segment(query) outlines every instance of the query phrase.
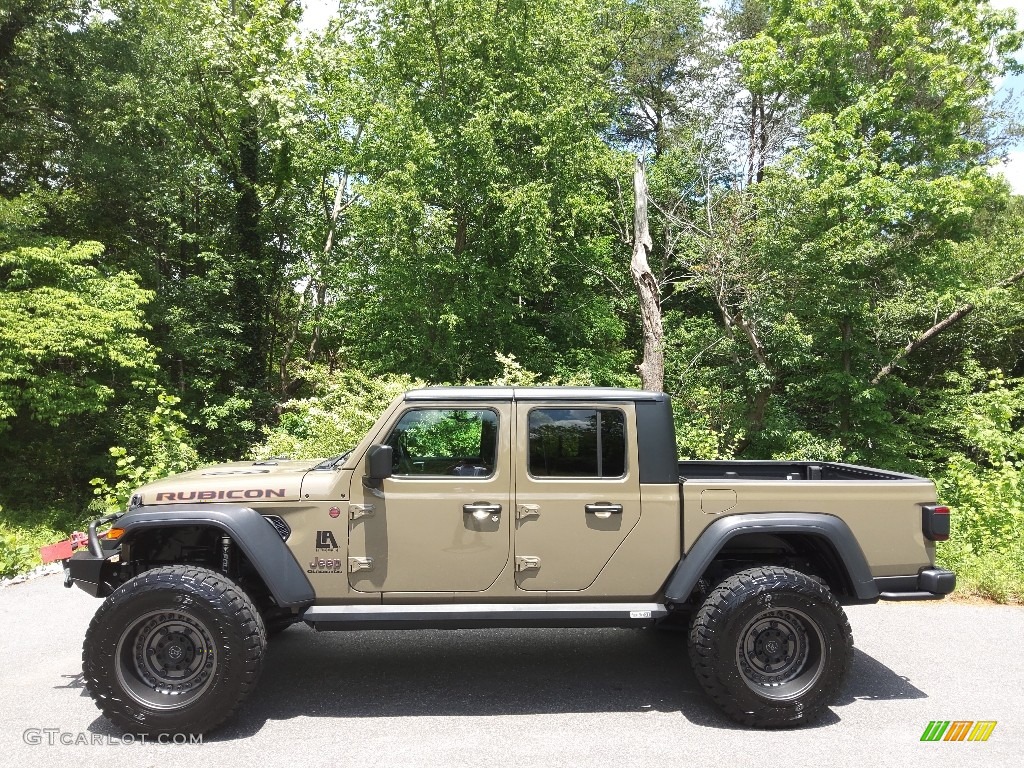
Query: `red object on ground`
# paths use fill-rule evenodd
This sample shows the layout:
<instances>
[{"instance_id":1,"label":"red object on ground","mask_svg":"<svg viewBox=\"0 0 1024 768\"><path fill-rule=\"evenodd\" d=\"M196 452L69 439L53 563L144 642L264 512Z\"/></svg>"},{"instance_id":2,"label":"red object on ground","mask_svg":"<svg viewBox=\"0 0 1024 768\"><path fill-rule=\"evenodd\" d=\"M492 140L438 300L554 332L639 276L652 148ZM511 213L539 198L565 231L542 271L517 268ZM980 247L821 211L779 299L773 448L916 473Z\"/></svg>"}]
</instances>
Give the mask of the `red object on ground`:
<instances>
[{"instance_id":1,"label":"red object on ground","mask_svg":"<svg viewBox=\"0 0 1024 768\"><path fill-rule=\"evenodd\" d=\"M40 548L40 556L44 564L61 560L69 559L75 550L81 548L88 546L88 536L85 532L72 532L71 538Z\"/></svg>"}]
</instances>

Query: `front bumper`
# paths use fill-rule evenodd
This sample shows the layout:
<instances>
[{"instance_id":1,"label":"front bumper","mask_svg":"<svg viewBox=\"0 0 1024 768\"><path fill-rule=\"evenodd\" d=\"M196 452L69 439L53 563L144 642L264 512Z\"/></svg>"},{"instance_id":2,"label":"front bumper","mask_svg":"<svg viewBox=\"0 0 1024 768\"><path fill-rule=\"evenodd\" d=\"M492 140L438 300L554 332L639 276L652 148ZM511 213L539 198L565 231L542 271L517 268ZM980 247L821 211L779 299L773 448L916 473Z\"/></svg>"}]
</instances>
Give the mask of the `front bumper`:
<instances>
[{"instance_id":1,"label":"front bumper","mask_svg":"<svg viewBox=\"0 0 1024 768\"><path fill-rule=\"evenodd\" d=\"M892 601L925 600L941 599L954 591L956 584L956 574L948 570L935 567L927 567L921 569L917 575L910 576L880 577L873 579L879 591L879 599Z\"/></svg>"},{"instance_id":2,"label":"front bumper","mask_svg":"<svg viewBox=\"0 0 1024 768\"><path fill-rule=\"evenodd\" d=\"M65 561L65 586L70 587L73 583L90 595L96 597L105 597L113 590L105 577L109 572L109 568L116 565L120 558L120 542L101 539L97 531L98 526L114 521L121 515L117 514L104 517L94 521L89 525L86 549L77 551Z\"/></svg>"},{"instance_id":3,"label":"front bumper","mask_svg":"<svg viewBox=\"0 0 1024 768\"><path fill-rule=\"evenodd\" d=\"M65 586L70 587L73 583L93 597L105 597L110 591L109 587L105 588L104 570L109 561L117 556L112 553L107 557L97 557L87 550L77 552L66 562L65 581Z\"/></svg>"}]
</instances>

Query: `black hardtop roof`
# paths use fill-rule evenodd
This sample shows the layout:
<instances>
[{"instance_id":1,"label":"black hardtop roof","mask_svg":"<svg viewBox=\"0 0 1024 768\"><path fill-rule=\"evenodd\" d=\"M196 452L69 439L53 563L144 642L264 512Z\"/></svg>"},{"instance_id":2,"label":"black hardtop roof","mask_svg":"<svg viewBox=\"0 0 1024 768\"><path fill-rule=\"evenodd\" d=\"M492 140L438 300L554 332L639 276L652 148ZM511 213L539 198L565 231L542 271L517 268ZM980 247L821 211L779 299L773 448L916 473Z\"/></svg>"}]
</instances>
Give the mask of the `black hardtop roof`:
<instances>
[{"instance_id":1,"label":"black hardtop roof","mask_svg":"<svg viewBox=\"0 0 1024 768\"><path fill-rule=\"evenodd\" d=\"M668 398L664 393L628 388L594 387L560 387L556 386L540 387L474 386L433 386L409 391L405 394L405 401L490 400L550 400L573 401L660 401Z\"/></svg>"}]
</instances>

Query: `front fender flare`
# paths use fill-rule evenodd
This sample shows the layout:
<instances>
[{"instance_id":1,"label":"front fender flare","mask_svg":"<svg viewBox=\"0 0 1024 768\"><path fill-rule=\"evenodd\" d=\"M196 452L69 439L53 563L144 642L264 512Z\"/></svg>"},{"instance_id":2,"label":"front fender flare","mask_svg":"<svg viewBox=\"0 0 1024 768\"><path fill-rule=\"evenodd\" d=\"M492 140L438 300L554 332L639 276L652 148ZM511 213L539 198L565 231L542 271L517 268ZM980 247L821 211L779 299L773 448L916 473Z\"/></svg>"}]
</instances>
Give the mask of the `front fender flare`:
<instances>
[{"instance_id":1,"label":"front fender flare","mask_svg":"<svg viewBox=\"0 0 1024 768\"><path fill-rule=\"evenodd\" d=\"M680 561L667 581L665 588L665 601L681 603L686 601L702 576L728 541L738 536L752 533L785 535L790 534L812 535L825 539L833 546L847 572L857 601L872 601L878 599L879 593L862 550L849 526L840 518L825 513L758 513L730 515L714 521L703 531L689 552Z\"/></svg>"},{"instance_id":2,"label":"front fender flare","mask_svg":"<svg viewBox=\"0 0 1024 768\"><path fill-rule=\"evenodd\" d=\"M129 541L132 535L144 530L197 525L216 527L226 533L245 554L268 588L279 606L289 608L303 608L315 601L315 593L306 575L288 547L274 528L255 509L234 505L156 505L135 509L119 518L116 525L125 531L121 541Z\"/></svg>"}]
</instances>

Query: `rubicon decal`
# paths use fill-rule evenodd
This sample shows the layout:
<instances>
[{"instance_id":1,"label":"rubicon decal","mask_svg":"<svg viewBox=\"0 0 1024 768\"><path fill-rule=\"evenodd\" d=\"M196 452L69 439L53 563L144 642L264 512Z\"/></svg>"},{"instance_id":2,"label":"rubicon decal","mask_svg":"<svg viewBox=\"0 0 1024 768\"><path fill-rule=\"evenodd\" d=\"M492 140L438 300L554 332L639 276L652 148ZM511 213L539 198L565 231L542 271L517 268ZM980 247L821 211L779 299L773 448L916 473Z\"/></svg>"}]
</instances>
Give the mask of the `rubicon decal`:
<instances>
[{"instance_id":1,"label":"rubicon decal","mask_svg":"<svg viewBox=\"0 0 1024 768\"><path fill-rule=\"evenodd\" d=\"M246 489L160 492L156 493L156 502L169 501L201 501L224 500L246 500L280 498L286 498L286 489Z\"/></svg>"},{"instance_id":2,"label":"rubicon decal","mask_svg":"<svg viewBox=\"0 0 1024 768\"><path fill-rule=\"evenodd\" d=\"M988 741L998 721L930 721L921 737L920 741Z\"/></svg>"}]
</instances>

